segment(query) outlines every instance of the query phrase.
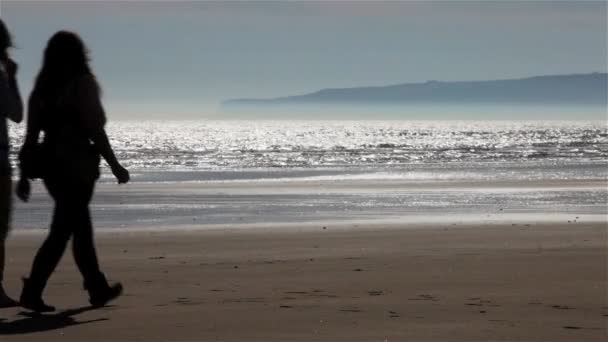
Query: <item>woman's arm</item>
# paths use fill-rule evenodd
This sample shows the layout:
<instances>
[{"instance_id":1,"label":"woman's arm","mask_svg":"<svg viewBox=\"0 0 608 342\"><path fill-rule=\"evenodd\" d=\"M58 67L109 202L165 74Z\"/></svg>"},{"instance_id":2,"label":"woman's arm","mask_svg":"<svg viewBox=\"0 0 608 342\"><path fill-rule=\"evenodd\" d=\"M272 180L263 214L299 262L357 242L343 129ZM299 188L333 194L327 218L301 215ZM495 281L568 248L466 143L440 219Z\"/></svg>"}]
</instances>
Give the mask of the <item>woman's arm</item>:
<instances>
[{"instance_id":1,"label":"woman's arm","mask_svg":"<svg viewBox=\"0 0 608 342\"><path fill-rule=\"evenodd\" d=\"M27 164L27 162L24 162L24 158L28 158L28 149L35 148L38 141L41 130L40 119L40 104L33 93L28 102L28 115L26 133L26 137L19 153L19 158L20 178L16 190L17 197L26 203L29 199L30 195L30 184L27 175L27 170L24 170L24 163Z\"/></svg>"},{"instance_id":2,"label":"woman's arm","mask_svg":"<svg viewBox=\"0 0 608 342\"><path fill-rule=\"evenodd\" d=\"M84 124L87 130L89 136L95 147L100 154L106 161L114 174L120 183L125 183L129 181L129 172L121 166L117 159L109 141L108 137L104 128L106 120L105 113L100 99L98 87L94 79L90 76L84 78L79 85L80 99L80 104L83 115Z\"/></svg>"},{"instance_id":3,"label":"woman's arm","mask_svg":"<svg viewBox=\"0 0 608 342\"><path fill-rule=\"evenodd\" d=\"M105 129L102 128L91 133L91 138L100 154L106 161L110 167L114 167L119 163L110 144L109 139L106 134Z\"/></svg>"},{"instance_id":4,"label":"woman's arm","mask_svg":"<svg viewBox=\"0 0 608 342\"><path fill-rule=\"evenodd\" d=\"M2 63L2 67L0 69L0 114L5 116L13 121L18 123L22 121L23 117L23 105L16 78L17 64L10 59L6 62Z\"/></svg>"},{"instance_id":5,"label":"woman's arm","mask_svg":"<svg viewBox=\"0 0 608 342\"><path fill-rule=\"evenodd\" d=\"M102 156L104 158L111 168L112 173L114 174L117 179L119 184L128 182L130 178L129 172L120 164L116 158L114 153L109 142L105 129L101 129L92 135L92 140Z\"/></svg>"},{"instance_id":6,"label":"woman's arm","mask_svg":"<svg viewBox=\"0 0 608 342\"><path fill-rule=\"evenodd\" d=\"M41 130L40 117L40 102L35 94L32 94L28 102L28 116L26 130L26 134L22 148L22 150L28 147L33 146L38 143L39 138Z\"/></svg>"}]
</instances>

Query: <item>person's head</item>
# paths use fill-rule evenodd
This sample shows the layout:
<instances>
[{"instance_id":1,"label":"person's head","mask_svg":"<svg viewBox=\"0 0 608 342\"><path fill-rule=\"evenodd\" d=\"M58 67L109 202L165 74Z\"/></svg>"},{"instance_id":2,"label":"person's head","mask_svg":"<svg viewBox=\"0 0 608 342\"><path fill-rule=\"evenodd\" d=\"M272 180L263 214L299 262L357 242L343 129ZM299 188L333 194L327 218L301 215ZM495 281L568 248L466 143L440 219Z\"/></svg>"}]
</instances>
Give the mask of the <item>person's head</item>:
<instances>
[{"instance_id":1,"label":"person's head","mask_svg":"<svg viewBox=\"0 0 608 342\"><path fill-rule=\"evenodd\" d=\"M9 56L7 50L11 47L13 46L12 41L11 35L2 19L0 19L0 58L5 59Z\"/></svg>"},{"instance_id":2,"label":"person's head","mask_svg":"<svg viewBox=\"0 0 608 342\"><path fill-rule=\"evenodd\" d=\"M45 49L43 57L42 67L38 75L34 89L38 93L43 96L52 96L66 87L73 81L82 76L88 75L93 76L89 63L88 50L80 37L75 33L67 31L59 31L50 38Z\"/></svg>"},{"instance_id":3,"label":"person's head","mask_svg":"<svg viewBox=\"0 0 608 342\"><path fill-rule=\"evenodd\" d=\"M44 52L43 63L43 71L66 74L72 76L91 73L89 66L89 62L88 51L82 39L75 33L67 31L59 31L52 36L48 42Z\"/></svg>"}]
</instances>

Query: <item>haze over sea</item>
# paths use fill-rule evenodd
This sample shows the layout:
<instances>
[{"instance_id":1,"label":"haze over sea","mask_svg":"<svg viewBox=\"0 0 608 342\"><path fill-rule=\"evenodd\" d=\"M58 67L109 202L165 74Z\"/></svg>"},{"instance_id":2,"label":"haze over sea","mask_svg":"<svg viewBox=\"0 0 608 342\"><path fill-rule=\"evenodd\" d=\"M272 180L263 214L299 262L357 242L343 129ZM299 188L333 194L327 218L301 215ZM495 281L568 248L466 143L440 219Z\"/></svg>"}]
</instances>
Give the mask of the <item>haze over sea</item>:
<instances>
[{"instance_id":1,"label":"haze over sea","mask_svg":"<svg viewBox=\"0 0 608 342\"><path fill-rule=\"evenodd\" d=\"M608 176L608 126L602 121L255 121L201 121L113 121L106 127L118 157L132 172L133 185L116 187L105 165L98 194L93 203L93 213L100 227L148 228L232 223L295 222L359 219L382 219L442 214L480 214L569 213L590 218L605 214L608 192L605 186ZM39 228L47 226L51 202L40 189L27 207L17 204L16 220L21 228ZM11 127L13 158L21 142L22 128Z\"/></svg>"}]
</instances>

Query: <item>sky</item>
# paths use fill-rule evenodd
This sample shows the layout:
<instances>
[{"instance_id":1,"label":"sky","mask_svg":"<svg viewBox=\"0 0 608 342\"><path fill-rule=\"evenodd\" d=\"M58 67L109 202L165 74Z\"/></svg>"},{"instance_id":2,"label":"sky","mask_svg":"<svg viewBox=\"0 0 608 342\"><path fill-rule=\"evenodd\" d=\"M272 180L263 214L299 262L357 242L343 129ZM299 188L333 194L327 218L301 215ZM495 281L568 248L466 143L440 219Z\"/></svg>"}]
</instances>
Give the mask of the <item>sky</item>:
<instances>
[{"instance_id":1,"label":"sky","mask_svg":"<svg viewBox=\"0 0 608 342\"><path fill-rule=\"evenodd\" d=\"M0 0L0 15L12 32L17 47L11 53L20 65L19 78L23 93L28 94L40 65L42 53L47 40L56 31L66 29L78 32L91 50L92 65L104 91L104 101L109 117L115 119L216 117L219 102L233 98L265 98L306 93L325 88L384 85L435 80L484 80L526 77L535 75L604 72L607 68L607 1L601 1L288 1L88 1L56 1Z\"/></svg>"}]
</instances>

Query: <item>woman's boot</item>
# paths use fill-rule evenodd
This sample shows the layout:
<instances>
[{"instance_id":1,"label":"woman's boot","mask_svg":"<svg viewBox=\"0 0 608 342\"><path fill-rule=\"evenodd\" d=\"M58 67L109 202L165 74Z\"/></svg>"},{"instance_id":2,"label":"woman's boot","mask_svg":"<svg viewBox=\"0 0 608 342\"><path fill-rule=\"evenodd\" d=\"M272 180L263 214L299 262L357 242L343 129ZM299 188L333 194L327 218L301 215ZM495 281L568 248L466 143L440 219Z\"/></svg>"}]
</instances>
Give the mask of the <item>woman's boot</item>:
<instances>
[{"instance_id":1,"label":"woman's boot","mask_svg":"<svg viewBox=\"0 0 608 342\"><path fill-rule=\"evenodd\" d=\"M31 280L32 279L23 278L24 286L20 298L20 305L25 308L37 312L50 312L55 310L55 308L44 303L41 297L45 284L38 282L38 283Z\"/></svg>"},{"instance_id":2,"label":"woman's boot","mask_svg":"<svg viewBox=\"0 0 608 342\"><path fill-rule=\"evenodd\" d=\"M90 304L94 307L101 307L106 305L110 301L115 299L121 295L123 290L122 284L118 283L114 284L110 286L107 281L104 275L100 274L96 279L89 281L85 281L85 288L89 293L89 300Z\"/></svg>"}]
</instances>

